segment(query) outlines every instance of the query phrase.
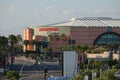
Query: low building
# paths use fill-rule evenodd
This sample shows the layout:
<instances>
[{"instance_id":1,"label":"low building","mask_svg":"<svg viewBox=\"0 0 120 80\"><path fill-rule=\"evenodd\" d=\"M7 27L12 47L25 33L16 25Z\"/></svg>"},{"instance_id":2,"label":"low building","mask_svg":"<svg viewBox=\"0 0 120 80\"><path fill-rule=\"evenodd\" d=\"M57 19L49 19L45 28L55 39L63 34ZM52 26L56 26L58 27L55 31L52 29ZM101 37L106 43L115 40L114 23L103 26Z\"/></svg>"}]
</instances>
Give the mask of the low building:
<instances>
[{"instance_id":1,"label":"low building","mask_svg":"<svg viewBox=\"0 0 120 80\"><path fill-rule=\"evenodd\" d=\"M106 52L102 53L87 53L86 55L88 59L88 63L89 63L94 60L105 61L103 60L108 60L110 55L110 52ZM119 55L117 53L113 53L112 59L114 60L115 59L119 60L117 59L119 59Z\"/></svg>"}]
</instances>

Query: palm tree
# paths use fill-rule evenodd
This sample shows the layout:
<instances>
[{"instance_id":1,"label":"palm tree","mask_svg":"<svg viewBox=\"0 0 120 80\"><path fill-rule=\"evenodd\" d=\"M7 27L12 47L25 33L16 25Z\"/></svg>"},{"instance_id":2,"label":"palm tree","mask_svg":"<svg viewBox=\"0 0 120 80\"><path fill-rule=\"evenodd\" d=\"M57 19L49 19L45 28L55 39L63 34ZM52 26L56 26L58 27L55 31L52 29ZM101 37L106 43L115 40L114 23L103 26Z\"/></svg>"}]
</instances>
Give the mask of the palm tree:
<instances>
[{"instance_id":1,"label":"palm tree","mask_svg":"<svg viewBox=\"0 0 120 80\"><path fill-rule=\"evenodd\" d=\"M20 41L22 41L22 36L20 34L16 36L18 41L22 42Z\"/></svg>"},{"instance_id":2,"label":"palm tree","mask_svg":"<svg viewBox=\"0 0 120 80\"><path fill-rule=\"evenodd\" d=\"M87 51L88 47L89 46L83 45L75 45L75 51L78 53L79 65L80 63L79 67L81 68L83 66L84 62L84 54L86 49ZM83 64L80 64L81 63Z\"/></svg>"},{"instance_id":3,"label":"palm tree","mask_svg":"<svg viewBox=\"0 0 120 80\"><path fill-rule=\"evenodd\" d=\"M42 45L41 41L34 40L30 40L32 41L29 41L29 44L33 47L31 48L35 51L37 51L38 55L35 55L36 62L38 63L40 54L39 54L41 51L41 45Z\"/></svg>"},{"instance_id":4,"label":"palm tree","mask_svg":"<svg viewBox=\"0 0 120 80\"><path fill-rule=\"evenodd\" d=\"M5 53L6 55L6 51L8 51L8 39L6 37L2 36L0 36L0 51L1 63L1 67L5 68L5 55L6 57Z\"/></svg>"},{"instance_id":5,"label":"palm tree","mask_svg":"<svg viewBox=\"0 0 120 80\"><path fill-rule=\"evenodd\" d=\"M31 40L30 42L29 40L29 44L32 46L32 50L34 47L34 51L36 46L36 41L35 40Z\"/></svg>"},{"instance_id":6,"label":"palm tree","mask_svg":"<svg viewBox=\"0 0 120 80\"><path fill-rule=\"evenodd\" d=\"M8 39L10 43L11 47L12 51L13 50L15 45L17 42L17 37L15 35L11 34L12 35L9 35Z\"/></svg>"},{"instance_id":7,"label":"palm tree","mask_svg":"<svg viewBox=\"0 0 120 80\"><path fill-rule=\"evenodd\" d=\"M14 47L17 42L17 39L15 35L11 34L12 35L9 35L8 39L11 46L10 52L11 60L11 69L12 69L14 57L13 58L14 51Z\"/></svg>"},{"instance_id":8,"label":"palm tree","mask_svg":"<svg viewBox=\"0 0 120 80\"><path fill-rule=\"evenodd\" d=\"M53 41L54 39L52 35L48 35L49 41Z\"/></svg>"},{"instance_id":9,"label":"palm tree","mask_svg":"<svg viewBox=\"0 0 120 80\"><path fill-rule=\"evenodd\" d=\"M85 52L88 48L88 46L86 45L81 45L82 57L82 63L84 63L84 54Z\"/></svg>"},{"instance_id":10,"label":"palm tree","mask_svg":"<svg viewBox=\"0 0 120 80\"><path fill-rule=\"evenodd\" d=\"M40 50L41 53L42 41L36 41L35 44L36 42L35 46L36 44L36 50Z\"/></svg>"},{"instance_id":11,"label":"palm tree","mask_svg":"<svg viewBox=\"0 0 120 80\"><path fill-rule=\"evenodd\" d=\"M27 49L27 47L29 43L29 40L24 40L23 44L25 45L25 52Z\"/></svg>"},{"instance_id":12,"label":"palm tree","mask_svg":"<svg viewBox=\"0 0 120 80\"><path fill-rule=\"evenodd\" d=\"M67 38L65 34L62 34L61 36L63 41L67 41Z\"/></svg>"},{"instance_id":13,"label":"palm tree","mask_svg":"<svg viewBox=\"0 0 120 80\"><path fill-rule=\"evenodd\" d=\"M59 41L59 36L56 32L54 35L55 40L58 41Z\"/></svg>"},{"instance_id":14,"label":"palm tree","mask_svg":"<svg viewBox=\"0 0 120 80\"><path fill-rule=\"evenodd\" d=\"M17 35L16 38L17 38L18 48L18 49L20 53L20 49L22 41L22 36L21 35ZM21 48L21 50L22 50L22 49Z\"/></svg>"},{"instance_id":15,"label":"palm tree","mask_svg":"<svg viewBox=\"0 0 120 80\"><path fill-rule=\"evenodd\" d=\"M30 40L32 41L29 41L29 44L32 46L34 46L34 50L36 50L37 51L41 49L42 43L41 41L34 40Z\"/></svg>"}]
</instances>

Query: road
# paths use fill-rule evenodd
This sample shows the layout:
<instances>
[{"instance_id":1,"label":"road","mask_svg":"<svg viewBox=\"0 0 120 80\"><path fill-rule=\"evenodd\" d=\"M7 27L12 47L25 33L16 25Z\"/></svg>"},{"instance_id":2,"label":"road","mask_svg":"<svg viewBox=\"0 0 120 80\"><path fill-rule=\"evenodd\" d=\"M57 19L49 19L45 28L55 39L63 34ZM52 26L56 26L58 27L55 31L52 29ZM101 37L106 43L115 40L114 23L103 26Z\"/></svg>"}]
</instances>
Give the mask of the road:
<instances>
[{"instance_id":1,"label":"road","mask_svg":"<svg viewBox=\"0 0 120 80\"><path fill-rule=\"evenodd\" d=\"M23 71L21 80L44 80L44 75L43 71L38 71L37 73L33 71ZM60 71L48 71L48 77L52 76L54 77L63 76L61 74L63 73Z\"/></svg>"},{"instance_id":2,"label":"road","mask_svg":"<svg viewBox=\"0 0 120 80\"><path fill-rule=\"evenodd\" d=\"M13 70L17 71L22 74L21 75L21 77L22 75L21 80L43 80L44 76L44 72L43 72L45 68L48 68L48 75L50 78L51 75L55 77L60 76L62 76L62 66L57 64L57 62L51 62L49 61L48 63L48 61L41 64L35 64L35 61L27 60L20 60L16 59L13 66ZM23 66L22 72L20 72L20 71ZM24 63L24 67L23 65Z\"/></svg>"}]
</instances>

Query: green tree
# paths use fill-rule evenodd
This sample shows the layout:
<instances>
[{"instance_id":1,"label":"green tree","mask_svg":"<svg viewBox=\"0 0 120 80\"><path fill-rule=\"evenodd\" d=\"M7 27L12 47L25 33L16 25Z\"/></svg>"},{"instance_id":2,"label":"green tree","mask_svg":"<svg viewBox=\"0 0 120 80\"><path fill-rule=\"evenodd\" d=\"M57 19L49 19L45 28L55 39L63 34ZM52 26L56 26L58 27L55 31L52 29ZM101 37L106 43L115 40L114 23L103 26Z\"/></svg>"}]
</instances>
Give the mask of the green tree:
<instances>
[{"instance_id":1,"label":"green tree","mask_svg":"<svg viewBox=\"0 0 120 80\"><path fill-rule=\"evenodd\" d=\"M87 75L89 78L89 80L92 80L92 71L88 70L84 70L79 73L81 74L79 74L70 80L84 80L84 76Z\"/></svg>"},{"instance_id":2,"label":"green tree","mask_svg":"<svg viewBox=\"0 0 120 80\"><path fill-rule=\"evenodd\" d=\"M22 37L21 35L18 35L16 36L17 40L17 50L19 51L16 51L20 53L22 50L22 40L23 42Z\"/></svg>"},{"instance_id":3,"label":"green tree","mask_svg":"<svg viewBox=\"0 0 120 80\"><path fill-rule=\"evenodd\" d=\"M115 43L111 43L106 46L108 49L109 50L114 50L118 49L119 45L118 45Z\"/></svg>"},{"instance_id":4,"label":"green tree","mask_svg":"<svg viewBox=\"0 0 120 80\"><path fill-rule=\"evenodd\" d=\"M13 65L13 60L14 48L16 47L14 47L17 42L17 39L15 35L11 34L12 35L9 35L8 39L11 46L10 50L11 62L11 70Z\"/></svg>"},{"instance_id":5,"label":"green tree","mask_svg":"<svg viewBox=\"0 0 120 80\"><path fill-rule=\"evenodd\" d=\"M21 42L22 42L22 36L20 35L18 35L16 36L18 43Z\"/></svg>"},{"instance_id":6,"label":"green tree","mask_svg":"<svg viewBox=\"0 0 120 80\"><path fill-rule=\"evenodd\" d=\"M120 78L114 76L114 75L117 70L113 69L108 69L110 70L107 70L103 72L102 73L101 77L100 78L96 78L96 80L120 80Z\"/></svg>"},{"instance_id":7,"label":"green tree","mask_svg":"<svg viewBox=\"0 0 120 80\"><path fill-rule=\"evenodd\" d=\"M85 61L85 57L86 58L84 53L85 53L86 50L87 52L88 46L86 45L75 45L75 49L74 47L75 50L78 54L79 60L80 58L79 67L82 68L83 68L83 65Z\"/></svg>"},{"instance_id":8,"label":"green tree","mask_svg":"<svg viewBox=\"0 0 120 80\"><path fill-rule=\"evenodd\" d=\"M49 41L53 41L54 39L52 35L48 35Z\"/></svg>"},{"instance_id":9,"label":"green tree","mask_svg":"<svg viewBox=\"0 0 120 80\"><path fill-rule=\"evenodd\" d=\"M88 66L90 70L91 69L95 69L99 70L103 68L103 65L101 61L95 60L96 61L91 61Z\"/></svg>"},{"instance_id":10,"label":"green tree","mask_svg":"<svg viewBox=\"0 0 120 80\"><path fill-rule=\"evenodd\" d=\"M42 44L44 42L40 41L36 41L35 44L36 42L35 46L36 44L36 50L37 50L41 52Z\"/></svg>"},{"instance_id":11,"label":"green tree","mask_svg":"<svg viewBox=\"0 0 120 80\"><path fill-rule=\"evenodd\" d=\"M112 68L112 66L118 64L118 62L115 58L114 60L109 60L107 61L110 68Z\"/></svg>"},{"instance_id":12,"label":"green tree","mask_svg":"<svg viewBox=\"0 0 120 80\"><path fill-rule=\"evenodd\" d=\"M29 40L24 40L23 44L25 45L25 52L27 49L27 47L29 43Z\"/></svg>"},{"instance_id":13,"label":"green tree","mask_svg":"<svg viewBox=\"0 0 120 80\"><path fill-rule=\"evenodd\" d=\"M5 59L6 53L7 53L9 48L8 45L8 39L6 37L2 36L0 36L0 55L1 63L1 67L5 68Z\"/></svg>"},{"instance_id":14,"label":"green tree","mask_svg":"<svg viewBox=\"0 0 120 80\"><path fill-rule=\"evenodd\" d=\"M41 53L41 49L42 43L41 41L33 40L31 40L30 43L31 46L34 46L35 50L35 51L39 51L38 54L39 55L32 55L32 59L34 56L34 59L35 57L37 64L40 56L39 53Z\"/></svg>"},{"instance_id":15,"label":"green tree","mask_svg":"<svg viewBox=\"0 0 120 80\"><path fill-rule=\"evenodd\" d=\"M55 40L58 41L60 40L59 36L56 32L54 35Z\"/></svg>"},{"instance_id":16,"label":"green tree","mask_svg":"<svg viewBox=\"0 0 120 80\"><path fill-rule=\"evenodd\" d=\"M61 37L63 41L67 41L67 38L65 34L62 34Z\"/></svg>"},{"instance_id":17,"label":"green tree","mask_svg":"<svg viewBox=\"0 0 120 80\"><path fill-rule=\"evenodd\" d=\"M37 44L35 40L31 40L30 42L29 40L29 46L30 44L33 48L36 47L36 43Z\"/></svg>"}]
</instances>

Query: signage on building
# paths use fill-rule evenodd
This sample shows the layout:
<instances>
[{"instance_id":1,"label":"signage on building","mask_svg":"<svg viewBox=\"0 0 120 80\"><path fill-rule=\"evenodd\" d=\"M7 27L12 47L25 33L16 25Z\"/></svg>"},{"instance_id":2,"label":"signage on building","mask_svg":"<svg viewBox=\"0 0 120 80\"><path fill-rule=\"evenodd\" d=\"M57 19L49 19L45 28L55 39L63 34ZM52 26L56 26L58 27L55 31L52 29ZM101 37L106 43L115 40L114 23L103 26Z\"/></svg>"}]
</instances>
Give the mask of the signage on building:
<instances>
[{"instance_id":1,"label":"signage on building","mask_svg":"<svg viewBox=\"0 0 120 80\"><path fill-rule=\"evenodd\" d=\"M53 27L49 27L51 28L39 28L39 31L59 31L59 28Z\"/></svg>"}]
</instances>

